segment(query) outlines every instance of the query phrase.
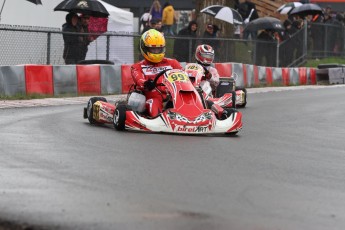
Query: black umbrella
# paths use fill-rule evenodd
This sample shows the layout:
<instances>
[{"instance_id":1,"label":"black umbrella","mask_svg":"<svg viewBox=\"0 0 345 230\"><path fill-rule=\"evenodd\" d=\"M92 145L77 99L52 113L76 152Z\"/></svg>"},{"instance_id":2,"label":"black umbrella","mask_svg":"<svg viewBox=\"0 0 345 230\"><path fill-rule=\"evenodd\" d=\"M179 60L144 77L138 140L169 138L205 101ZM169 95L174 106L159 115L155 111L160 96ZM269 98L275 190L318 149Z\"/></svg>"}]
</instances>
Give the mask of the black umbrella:
<instances>
[{"instance_id":1,"label":"black umbrella","mask_svg":"<svg viewBox=\"0 0 345 230\"><path fill-rule=\"evenodd\" d=\"M210 15L216 18L227 22L233 24L242 24L243 22L243 20L241 16L238 11L229 7L218 5L211 5L201 10L200 12Z\"/></svg>"},{"instance_id":2,"label":"black umbrella","mask_svg":"<svg viewBox=\"0 0 345 230\"><path fill-rule=\"evenodd\" d=\"M42 4L41 0L26 0L37 5L39 4L43 5ZM1 19L1 15L5 5L6 1L7 0L4 0L0 11L0 21Z\"/></svg>"},{"instance_id":3,"label":"black umbrella","mask_svg":"<svg viewBox=\"0 0 345 230\"><path fill-rule=\"evenodd\" d=\"M64 0L64 1L57 5L54 9L54 11L65 11L70 12L79 13L92 16L95 17L108 17L109 13L106 9L101 3L96 0Z\"/></svg>"},{"instance_id":4,"label":"black umbrella","mask_svg":"<svg viewBox=\"0 0 345 230\"><path fill-rule=\"evenodd\" d=\"M280 20L276 18L270 17L262 17L251 21L248 23L244 30L250 32L254 32L260 30L269 30L280 31L284 30L284 28Z\"/></svg>"},{"instance_id":5,"label":"black umbrella","mask_svg":"<svg viewBox=\"0 0 345 230\"><path fill-rule=\"evenodd\" d=\"M26 0L37 5L39 4L43 5L42 4L41 0Z\"/></svg>"},{"instance_id":6,"label":"black umbrella","mask_svg":"<svg viewBox=\"0 0 345 230\"><path fill-rule=\"evenodd\" d=\"M293 9L290 13L290 15L298 15L302 17L304 17L308 15L324 14L323 13L322 9L319 5L311 3L307 3Z\"/></svg>"}]
</instances>

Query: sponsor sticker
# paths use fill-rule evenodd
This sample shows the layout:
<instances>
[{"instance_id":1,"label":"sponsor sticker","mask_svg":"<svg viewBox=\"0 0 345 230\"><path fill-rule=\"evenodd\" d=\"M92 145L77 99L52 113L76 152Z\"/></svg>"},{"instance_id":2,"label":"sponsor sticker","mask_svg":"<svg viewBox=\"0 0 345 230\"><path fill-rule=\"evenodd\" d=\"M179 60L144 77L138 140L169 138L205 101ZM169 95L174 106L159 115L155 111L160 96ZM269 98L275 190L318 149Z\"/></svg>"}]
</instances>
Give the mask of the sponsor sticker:
<instances>
[{"instance_id":1,"label":"sponsor sticker","mask_svg":"<svg viewBox=\"0 0 345 230\"><path fill-rule=\"evenodd\" d=\"M183 81L181 82L189 81L189 77L183 72L179 72L177 73L173 73L169 74L168 79L168 81L172 83L176 81Z\"/></svg>"},{"instance_id":2,"label":"sponsor sticker","mask_svg":"<svg viewBox=\"0 0 345 230\"><path fill-rule=\"evenodd\" d=\"M208 127L206 126L176 126L174 130L176 132L193 133L203 133L208 132Z\"/></svg>"},{"instance_id":3,"label":"sponsor sticker","mask_svg":"<svg viewBox=\"0 0 345 230\"><path fill-rule=\"evenodd\" d=\"M157 67L142 65L142 68L144 75L154 75L159 73L166 69L170 69L173 68L169 65L170 66L155 66Z\"/></svg>"}]
</instances>

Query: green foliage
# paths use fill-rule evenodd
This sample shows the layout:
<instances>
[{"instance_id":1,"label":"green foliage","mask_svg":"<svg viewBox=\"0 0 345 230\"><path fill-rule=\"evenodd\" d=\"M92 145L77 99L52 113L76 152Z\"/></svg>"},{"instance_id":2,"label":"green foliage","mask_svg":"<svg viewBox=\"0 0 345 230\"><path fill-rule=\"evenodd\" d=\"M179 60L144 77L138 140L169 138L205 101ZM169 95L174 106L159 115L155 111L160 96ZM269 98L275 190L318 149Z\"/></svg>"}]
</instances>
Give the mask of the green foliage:
<instances>
[{"instance_id":1,"label":"green foliage","mask_svg":"<svg viewBox=\"0 0 345 230\"><path fill-rule=\"evenodd\" d=\"M318 68L316 67L320 64L329 64L333 63L340 64L345 64L345 60L344 58L334 57L329 57L331 58L317 59L312 59L308 60L304 66L307 67L313 67Z\"/></svg>"}]
</instances>

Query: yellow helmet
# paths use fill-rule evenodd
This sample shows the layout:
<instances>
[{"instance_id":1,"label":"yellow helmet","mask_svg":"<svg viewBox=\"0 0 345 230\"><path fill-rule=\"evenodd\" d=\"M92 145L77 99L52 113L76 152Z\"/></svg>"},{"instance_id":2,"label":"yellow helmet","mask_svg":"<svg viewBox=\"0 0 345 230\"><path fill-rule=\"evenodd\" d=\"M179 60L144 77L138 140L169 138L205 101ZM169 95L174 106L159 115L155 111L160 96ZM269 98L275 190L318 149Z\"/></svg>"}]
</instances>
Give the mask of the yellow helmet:
<instances>
[{"instance_id":1,"label":"yellow helmet","mask_svg":"<svg viewBox=\"0 0 345 230\"><path fill-rule=\"evenodd\" d=\"M165 39L163 35L158 31L154 29L151 29L147 31L141 36L140 43L140 49L141 53L145 59L151 62L156 63L161 62L163 59L165 55Z\"/></svg>"}]
</instances>

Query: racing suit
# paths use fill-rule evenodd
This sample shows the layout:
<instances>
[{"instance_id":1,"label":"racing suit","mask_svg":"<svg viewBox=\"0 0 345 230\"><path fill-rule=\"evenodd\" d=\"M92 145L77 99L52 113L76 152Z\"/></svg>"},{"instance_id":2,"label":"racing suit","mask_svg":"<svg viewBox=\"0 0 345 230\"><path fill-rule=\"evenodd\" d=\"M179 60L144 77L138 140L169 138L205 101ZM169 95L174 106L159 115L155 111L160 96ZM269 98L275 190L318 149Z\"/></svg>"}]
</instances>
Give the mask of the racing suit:
<instances>
[{"instance_id":1,"label":"racing suit","mask_svg":"<svg viewBox=\"0 0 345 230\"><path fill-rule=\"evenodd\" d=\"M206 69L205 73L205 77L207 81L209 81L210 84L212 89L212 94L214 97L216 89L219 84L219 74L216 68L215 68L211 66L204 66L205 70Z\"/></svg>"},{"instance_id":2,"label":"racing suit","mask_svg":"<svg viewBox=\"0 0 345 230\"><path fill-rule=\"evenodd\" d=\"M166 95L164 88L161 87L157 88L152 89L154 90L149 91L144 88L144 82L150 79L153 80L157 74L166 69L182 69L182 67L178 61L174 59L167 58L163 58L161 62L157 63L153 63L146 60L145 59L136 63L131 66L131 74L134 82L136 86L136 89L141 90L145 94L146 98L146 110L149 116L154 117L158 115L163 109L163 95Z\"/></svg>"},{"instance_id":3,"label":"racing suit","mask_svg":"<svg viewBox=\"0 0 345 230\"><path fill-rule=\"evenodd\" d=\"M212 89L212 96L215 97L216 90L218 85L219 85L220 80L219 77L220 77L218 72L217 69L211 66L207 66L200 64L204 67L205 71L205 77L208 82L209 82ZM207 100L209 104L210 108L210 109L214 111L218 118L224 119L228 116L228 112L223 108L217 104L216 104L211 100Z\"/></svg>"}]
</instances>

